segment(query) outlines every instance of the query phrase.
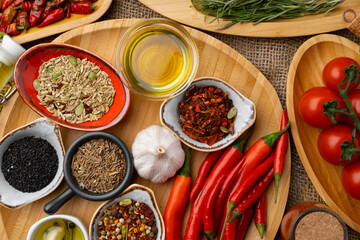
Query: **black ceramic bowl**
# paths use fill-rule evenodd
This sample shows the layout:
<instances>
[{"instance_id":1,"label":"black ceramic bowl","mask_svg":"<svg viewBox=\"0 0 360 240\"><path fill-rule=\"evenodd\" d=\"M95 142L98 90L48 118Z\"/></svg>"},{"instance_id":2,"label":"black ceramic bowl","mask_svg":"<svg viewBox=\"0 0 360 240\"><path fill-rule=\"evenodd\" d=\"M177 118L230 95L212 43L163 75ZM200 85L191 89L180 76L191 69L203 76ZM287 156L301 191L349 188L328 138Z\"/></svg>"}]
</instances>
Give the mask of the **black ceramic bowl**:
<instances>
[{"instance_id":1,"label":"black ceramic bowl","mask_svg":"<svg viewBox=\"0 0 360 240\"><path fill-rule=\"evenodd\" d=\"M83 135L76 139L70 146L67 151L65 155L64 164L64 176L66 183L70 186L65 191L56 198L51 201L44 206L44 211L48 214L53 214L59 210L63 204L65 204L69 200L75 195L77 195L85 199L92 201L104 201L113 198L121 193L129 184L131 180L133 172L133 167L134 167L132 154L124 142L116 136L112 134L104 132L92 132ZM72 168L71 170L72 160L74 155L77 151L80 146L89 141L95 139L100 139L100 138L108 140L118 145L118 146L122 151L124 155L126 163L126 172L124 177L117 187L110 191L103 194L97 194L93 193L81 188L76 181L72 174Z\"/></svg>"},{"instance_id":2,"label":"black ceramic bowl","mask_svg":"<svg viewBox=\"0 0 360 240\"><path fill-rule=\"evenodd\" d=\"M325 208L311 208L301 213L296 219L291 229L291 240L295 240L295 232L297 227L299 223L303 218L309 214L316 212L324 212L331 215L336 218L339 222L342 228L344 235L344 240L348 240L348 233L346 225L342 219L333 211L329 209Z\"/></svg>"}]
</instances>

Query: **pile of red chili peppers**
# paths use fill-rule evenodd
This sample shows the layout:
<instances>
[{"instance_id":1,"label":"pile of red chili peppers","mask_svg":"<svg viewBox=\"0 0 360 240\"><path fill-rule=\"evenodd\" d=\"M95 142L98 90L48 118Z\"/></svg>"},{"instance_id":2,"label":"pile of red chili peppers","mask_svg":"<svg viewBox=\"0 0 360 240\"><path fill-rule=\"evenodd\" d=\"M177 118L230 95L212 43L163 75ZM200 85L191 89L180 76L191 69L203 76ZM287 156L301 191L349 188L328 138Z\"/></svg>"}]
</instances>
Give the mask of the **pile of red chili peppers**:
<instances>
[{"instance_id":1,"label":"pile of red chili peppers","mask_svg":"<svg viewBox=\"0 0 360 240\"><path fill-rule=\"evenodd\" d=\"M11 36L19 35L22 32L27 32L27 29L33 26L36 26L40 28L65 18L70 18L71 13L78 14L88 14L93 12L96 7L93 2L97 0L40 0L0 0L0 32L4 32Z\"/></svg>"},{"instance_id":2,"label":"pile of red chili peppers","mask_svg":"<svg viewBox=\"0 0 360 240\"><path fill-rule=\"evenodd\" d=\"M226 149L220 151L209 153L200 167L198 175L190 194L190 200L192 204L190 215L188 220L184 240L195 240L200 239L201 230L203 225L206 234L209 239L213 239L217 235L218 239L225 240L243 239L253 215L254 215L256 225L262 238L265 230L266 222L266 190L275 175L277 185L278 185L283 169L288 143L288 129L290 125L287 120L286 112L284 109L281 124L281 130L263 137L255 142L244 155L243 152L244 146L251 131L245 136ZM171 240L171 238L165 238Z\"/></svg>"}]
</instances>

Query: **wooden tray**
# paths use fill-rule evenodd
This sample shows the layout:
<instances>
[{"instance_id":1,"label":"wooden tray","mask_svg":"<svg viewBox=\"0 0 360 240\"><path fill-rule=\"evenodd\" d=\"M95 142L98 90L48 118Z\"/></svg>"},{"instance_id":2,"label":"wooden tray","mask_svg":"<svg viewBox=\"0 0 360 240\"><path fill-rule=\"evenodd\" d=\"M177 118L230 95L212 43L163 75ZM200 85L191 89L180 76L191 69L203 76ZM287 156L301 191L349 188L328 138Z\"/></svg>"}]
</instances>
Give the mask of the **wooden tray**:
<instances>
[{"instance_id":1,"label":"wooden tray","mask_svg":"<svg viewBox=\"0 0 360 240\"><path fill-rule=\"evenodd\" d=\"M336 9L332 11L325 16L322 14L312 15L294 19L275 20L275 21L261 23L255 26L251 23L236 24L229 28L219 31L215 30L218 28L230 22L221 20L210 23L214 18L209 16L206 19L206 23L204 20L205 16L192 6L192 0L179 0L175 1L161 0L138 0L143 4L162 15L186 25L209 31L233 35L255 37L286 37L310 35L328 32L346 28L348 23L344 22L342 16L344 11L348 9L352 9L356 12L360 12L360 1L348 0L339 5Z\"/></svg>"},{"instance_id":2,"label":"wooden tray","mask_svg":"<svg viewBox=\"0 0 360 240\"><path fill-rule=\"evenodd\" d=\"M347 194L341 183L341 173L342 167L331 165L322 158L317 148L317 140L321 130L316 128L311 127L302 120L298 112L298 103L302 94L309 89L316 86L325 86L322 80L322 71L325 65L331 60L337 57L344 56L352 58L360 63L359 45L345 38L334 35L318 35L305 42L299 49L295 55L291 63L287 82L287 106L289 118L292 122L291 129L292 135L298 152L305 169L316 189L330 208L339 214L348 225L360 233L360 202Z\"/></svg>"},{"instance_id":3,"label":"wooden tray","mask_svg":"<svg viewBox=\"0 0 360 240\"><path fill-rule=\"evenodd\" d=\"M230 83L247 97L251 99L256 105L257 111L257 119L256 126L249 142L251 144L261 137L279 129L282 108L276 92L269 82L255 67L236 51L218 40L197 30L187 28L198 45L200 57L200 64L197 76L212 76L220 78ZM127 19L101 22L75 29L58 37L55 41L76 45L94 52L114 64L115 60L116 49L119 39L127 28L140 19ZM107 131L117 134L130 148L137 133L152 124L160 124L159 113L161 102L153 102L132 94L130 108L124 119L118 124ZM9 210L1 207L0 224L3 220L4 227L0 226L0 236L6 236L10 239L25 239L29 227L36 221L46 216L42 209L45 203L52 199L67 187L64 182L58 189L48 196L18 210ZM274 201L275 183L273 183L268 191L268 219L269 225L266 232L266 239L274 239L284 212L288 194L290 178L290 151L288 151L283 177L280 183L279 200L275 206ZM40 117L30 109L16 93L8 102L0 115L0 136L19 126ZM88 201L76 196L61 208L58 213L76 215L88 226L93 213L101 203ZM163 214L172 186L173 180L160 184L154 184L139 177L135 174L133 182L150 187L155 193L161 211ZM195 178L199 167L206 154L201 152L193 151L191 163L191 173ZM62 135L66 149L73 140L85 132L70 130L62 128ZM252 224L247 236L248 240L260 239L255 226ZM189 204L185 217L187 220L190 209Z\"/></svg>"},{"instance_id":4,"label":"wooden tray","mask_svg":"<svg viewBox=\"0 0 360 240\"><path fill-rule=\"evenodd\" d=\"M71 14L71 18L66 18L55 23L49 25L42 28L35 27L31 27L26 33L22 33L17 36L12 37L16 42L20 44L28 42L46 37L63 32L67 31L71 29L85 25L93 22L100 18L108 9L113 1L111 0L99 0L94 4L97 6L94 12L90 14Z\"/></svg>"}]
</instances>

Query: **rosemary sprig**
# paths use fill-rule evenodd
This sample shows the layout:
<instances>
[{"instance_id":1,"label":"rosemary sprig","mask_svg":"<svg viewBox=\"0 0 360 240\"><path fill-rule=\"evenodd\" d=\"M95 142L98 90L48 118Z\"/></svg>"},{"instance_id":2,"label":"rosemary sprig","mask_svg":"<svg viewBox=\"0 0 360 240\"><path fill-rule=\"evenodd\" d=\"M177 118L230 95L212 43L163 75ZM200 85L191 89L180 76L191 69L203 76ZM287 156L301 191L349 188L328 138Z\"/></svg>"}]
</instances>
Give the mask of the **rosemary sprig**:
<instances>
[{"instance_id":1,"label":"rosemary sprig","mask_svg":"<svg viewBox=\"0 0 360 240\"><path fill-rule=\"evenodd\" d=\"M210 15L215 16L215 18L212 22L223 18L232 22L220 28L223 29L239 22L253 22L255 25L261 22L269 21L278 18L283 18L290 19L312 14L324 13L325 14L337 7L337 6L345 0L195 0L192 5L200 5L200 10L205 16Z\"/></svg>"}]
</instances>

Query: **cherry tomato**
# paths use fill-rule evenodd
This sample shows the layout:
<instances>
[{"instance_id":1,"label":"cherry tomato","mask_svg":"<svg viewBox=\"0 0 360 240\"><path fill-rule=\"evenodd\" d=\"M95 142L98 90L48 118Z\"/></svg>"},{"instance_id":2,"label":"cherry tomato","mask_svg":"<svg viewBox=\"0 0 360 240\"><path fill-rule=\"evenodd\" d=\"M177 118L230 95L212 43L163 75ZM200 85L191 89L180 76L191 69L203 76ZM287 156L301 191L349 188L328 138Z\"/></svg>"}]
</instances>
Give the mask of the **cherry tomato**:
<instances>
[{"instance_id":1,"label":"cherry tomato","mask_svg":"<svg viewBox=\"0 0 360 240\"><path fill-rule=\"evenodd\" d=\"M346 191L354 198L358 200L360 200L360 161L358 161L350 165L344 167L342 171L341 180L342 180L342 184Z\"/></svg>"},{"instance_id":2,"label":"cherry tomato","mask_svg":"<svg viewBox=\"0 0 360 240\"><path fill-rule=\"evenodd\" d=\"M357 89L352 92L348 94L349 101L356 114L359 120L360 118L360 89ZM346 115L343 115L342 120L344 123L350 126L354 126L354 123L352 118Z\"/></svg>"},{"instance_id":3,"label":"cherry tomato","mask_svg":"<svg viewBox=\"0 0 360 240\"><path fill-rule=\"evenodd\" d=\"M326 86L331 89L338 92L338 84L345 78L345 74L344 69L349 67L350 65L355 64L358 68L360 67L358 63L354 60L350 58L344 57L338 57L327 63L323 70L322 75L323 80ZM349 87L348 92L350 92L356 88L359 84L359 83L356 84L352 82ZM342 90L346 88L346 83L345 83L341 86ZM360 81L360 75L359 73L358 78Z\"/></svg>"},{"instance_id":4,"label":"cherry tomato","mask_svg":"<svg viewBox=\"0 0 360 240\"><path fill-rule=\"evenodd\" d=\"M320 128L325 128L333 125L329 117L323 114L323 103L330 102L337 99L337 107L342 109L345 105L342 99L338 93L328 88L322 87L314 87L305 92L301 97L299 103L299 111L300 115L305 122L309 125L313 127ZM341 118L343 114L334 114L335 120L338 122Z\"/></svg>"},{"instance_id":5,"label":"cherry tomato","mask_svg":"<svg viewBox=\"0 0 360 240\"><path fill-rule=\"evenodd\" d=\"M350 163L343 157L340 163L341 149L341 144L343 144L345 140L351 142L352 136L353 128L346 125L339 124L327 128L323 130L320 134L318 138L318 149L322 157L328 162L335 165L347 165L359 159L360 155L353 155ZM356 148L360 146L359 142L360 140L359 136L356 133L355 138L354 147Z\"/></svg>"}]
</instances>

